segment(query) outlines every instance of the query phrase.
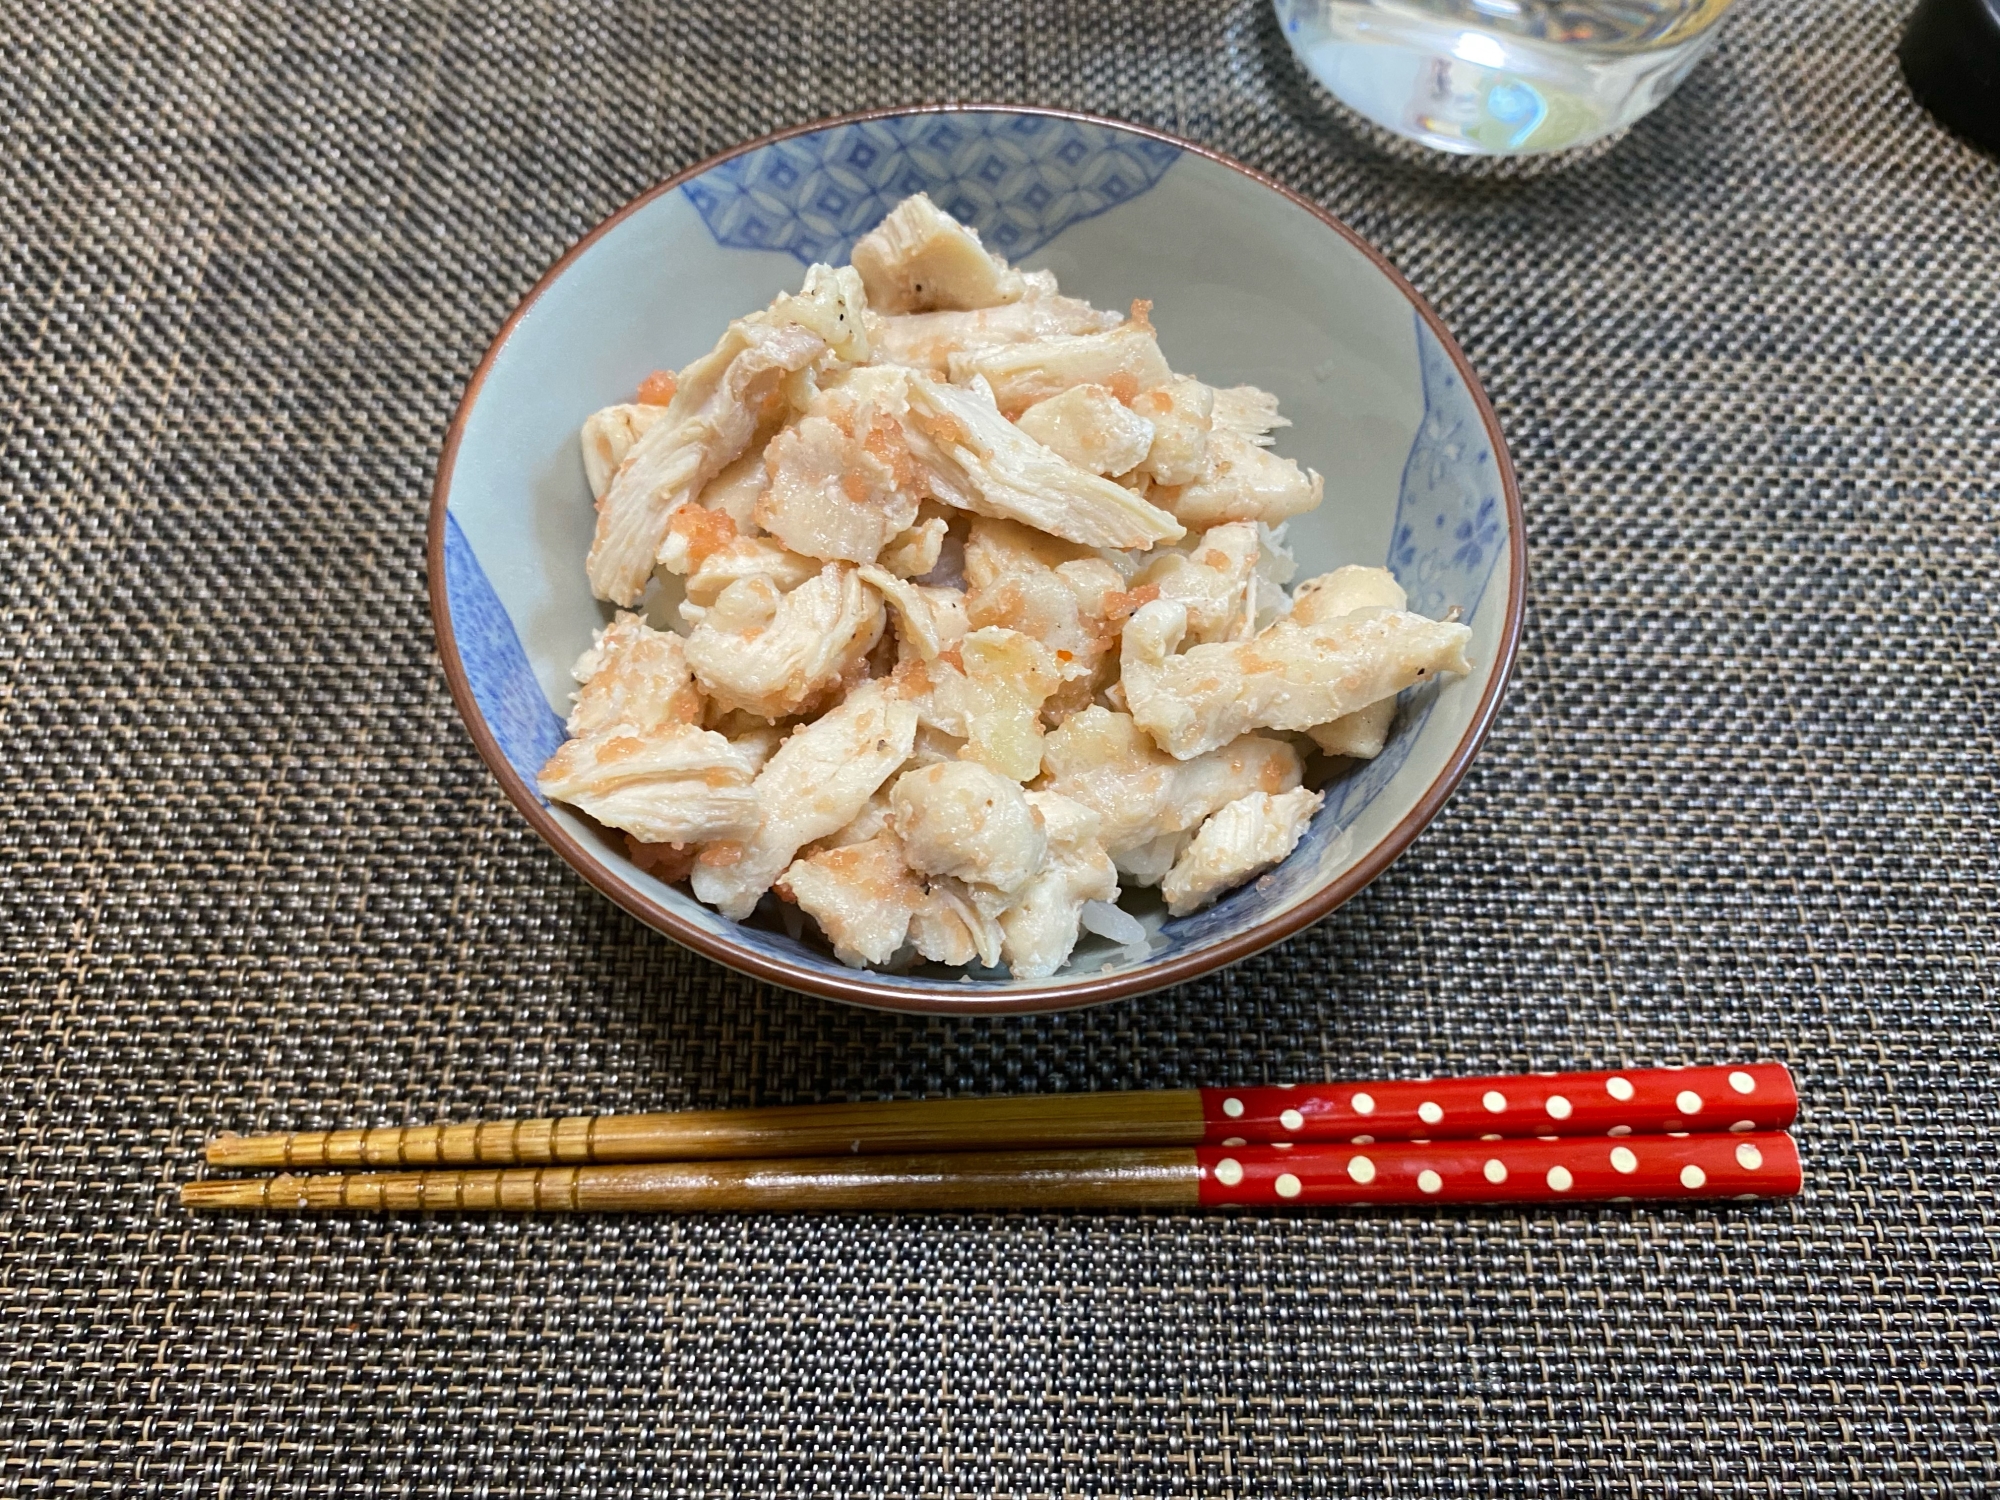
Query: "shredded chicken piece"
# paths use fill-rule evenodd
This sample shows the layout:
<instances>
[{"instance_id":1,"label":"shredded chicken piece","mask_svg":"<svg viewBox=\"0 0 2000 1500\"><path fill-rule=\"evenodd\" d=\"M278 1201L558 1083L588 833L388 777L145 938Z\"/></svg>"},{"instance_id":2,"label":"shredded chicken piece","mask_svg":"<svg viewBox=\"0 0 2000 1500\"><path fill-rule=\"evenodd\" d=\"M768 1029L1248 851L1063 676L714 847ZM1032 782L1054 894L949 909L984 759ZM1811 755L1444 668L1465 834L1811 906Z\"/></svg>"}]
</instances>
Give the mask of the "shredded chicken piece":
<instances>
[{"instance_id":1,"label":"shredded chicken piece","mask_svg":"<svg viewBox=\"0 0 2000 1500\"><path fill-rule=\"evenodd\" d=\"M1315 627L1282 620L1246 641L1194 646L1182 655L1173 654L1187 632L1187 611L1163 599L1143 606L1128 622L1123 639L1121 684L1135 721L1172 755L1183 760L1222 746L1253 729L1303 730L1334 720L1438 673L1467 673L1468 628L1393 610L1372 618L1347 617Z\"/></svg>"},{"instance_id":2,"label":"shredded chicken piece","mask_svg":"<svg viewBox=\"0 0 2000 1500\"><path fill-rule=\"evenodd\" d=\"M1165 834L1147 843L1120 852L1114 860L1123 884L1137 888L1158 886L1165 877L1193 837L1193 831L1184 830Z\"/></svg>"},{"instance_id":3,"label":"shredded chicken piece","mask_svg":"<svg viewBox=\"0 0 2000 1500\"><path fill-rule=\"evenodd\" d=\"M650 628L637 614L621 613L578 661L573 673L582 684L567 725L570 735L537 778L545 797L574 805L607 826L626 831L646 844L738 837L755 819L755 803L747 791L757 764L724 737L698 728L704 705L689 670L680 637Z\"/></svg>"},{"instance_id":4,"label":"shredded chicken piece","mask_svg":"<svg viewBox=\"0 0 2000 1500\"><path fill-rule=\"evenodd\" d=\"M1140 469L1161 486L1182 486L1197 480L1205 470L1216 393L1210 387L1191 377L1176 377L1164 385L1140 393L1132 402L1133 411L1151 421L1154 430L1151 444Z\"/></svg>"},{"instance_id":5,"label":"shredded chicken piece","mask_svg":"<svg viewBox=\"0 0 2000 1500\"><path fill-rule=\"evenodd\" d=\"M1098 687L1094 677L1079 677L1063 681L1043 704L1041 714L1044 731L1058 727L1069 718L1089 707L1098 700Z\"/></svg>"},{"instance_id":6,"label":"shredded chicken piece","mask_svg":"<svg viewBox=\"0 0 2000 1500\"><path fill-rule=\"evenodd\" d=\"M1122 859L1165 836L1191 830L1218 807L1254 791L1283 792L1298 786L1302 769L1297 752L1283 741L1249 734L1218 750L1182 761L1162 753L1130 716L1094 706L1077 715L1047 737L1043 747L1044 774L1035 787L1059 792L1096 812L1103 821L1099 839L1114 859Z\"/></svg>"},{"instance_id":7,"label":"shredded chicken piece","mask_svg":"<svg viewBox=\"0 0 2000 1500\"><path fill-rule=\"evenodd\" d=\"M954 384L963 385L978 377L988 381L1000 410L1012 416L1083 383L1105 387L1120 400L1128 401L1173 379L1150 324L1134 319L1102 333L1063 336L955 354L949 358L949 375Z\"/></svg>"},{"instance_id":8,"label":"shredded chicken piece","mask_svg":"<svg viewBox=\"0 0 2000 1500\"><path fill-rule=\"evenodd\" d=\"M1257 525L1239 522L1208 529L1188 552L1169 552L1161 555L1136 576L1135 585L1156 589L1158 598L1179 604L1187 611L1189 636L1197 643L1245 639L1254 633L1256 610L1256 569L1263 549Z\"/></svg>"},{"instance_id":9,"label":"shredded chicken piece","mask_svg":"<svg viewBox=\"0 0 2000 1500\"><path fill-rule=\"evenodd\" d=\"M867 400L866 387L839 387L821 393L805 416L779 434L764 452L769 482L754 511L756 522L796 553L823 559L868 563L875 561L885 546L917 521L921 475L895 415Z\"/></svg>"},{"instance_id":10,"label":"shredded chicken piece","mask_svg":"<svg viewBox=\"0 0 2000 1500\"><path fill-rule=\"evenodd\" d=\"M699 684L717 702L775 719L800 712L826 691L858 671L886 625L882 598L846 564L828 564L815 576L786 593L768 577L755 576L732 583L718 595L689 634L685 652Z\"/></svg>"},{"instance_id":11,"label":"shredded chicken piece","mask_svg":"<svg viewBox=\"0 0 2000 1500\"><path fill-rule=\"evenodd\" d=\"M1096 333L1120 326L1122 315L1098 310L1081 301L1067 297L1035 294L1006 305L973 312L942 312L871 319L870 328L875 360L884 364L900 365L946 376L954 354L1062 336Z\"/></svg>"},{"instance_id":12,"label":"shredded chicken piece","mask_svg":"<svg viewBox=\"0 0 2000 1500\"><path fill-rule=\"evenodd\" d=\"M1208 818L1164 880L1160 889L1172 916L1184 916L1205 906L1222 894L1285 860L1299 843L1324 800L1322 793L1300 788L1282 794L1254 793L1225 805Z\"/></svg>"},{"instance_id":13,"label":"shredded chicken piece","mask_svg":"<svg viewBox=\"0 0 2000 1500\"><path fill-rule=\"evenodd\" d=\"M1015 979L1043 978L1054 973L1069 957L1077 941L1084 902L1092 900L1116 901L1119 891L1117 871L1099 839L1102 819L1084 805L1052 791L1030 791L1024 798L1045 829L1046 853L1042 869L1024 885L998 920L1003 934L1002 955Z\"/></svg>"},{"instance_id":14,"label":"shredded chicken piece","mask_svg":"<svg viewBox=\"0 0 2000 1500\"><path fill-rule=\"evenodd\" d=\"M1316 471L1302 471L1293 460L1281 457L1219 426L1209 436L1206 468L1200 479L1179 488L1157 487L1149 495L1188 527L1205 528L1232 521L1261 521L1274 524L1317 507L1323 498L1324 481Z\"/></svg>"},{"instance_id":15,"label":"shredded chicken piece","mask_svg":"<svg viewBox=\"0 0 2000 1500\"><path fill-rule=\"evenodd\" d=\"M1066 563L1093 558L1099 555L1092 547L1054 537L1027 525L1003 519L976 517L970 521L965 542L964 580L975 593L992 587L1011 574L1024 570L1050 572Z\"/></svg>"},{"instance_id":16,"label":"shredded chicken piece","mask_svg":"<svg viewBox=\"0 0 2000 1500\"><path fill-rule=\"evenodd\" d=\"M1376 758L1384 749L1395 718L1397 704L1395 698L1387 698L1326 725L1316 726L1308 733L1320 750L1329 755L1365 760Z\"/></svg>"},{"instance_id":17,"label":"shredded chicken piece","mask_svg":"<svg viewBox=\"0 0 2000 1500\"><path fill-rule=\"evenodd\" d=\"M990 968L1000 964L1005 936L999 920L1008 898L950 877L935 877L927 882L928 890L924 903L913 915L908 931L909 942L926 958L953 966L964 966L976 962Z\"/></svg>"},{"instance_id":18,"label":"shredded chicken piece","mask_svg":"<svg viewBox=\"0 0 2000 1500\"><path fill-rule=\"evenodd\" d=\"M760 774L791 731L774 725L766 724L728 735L732 745L754 773Z\"/></svg>"},{"instance_id":19,"label":"shredded chicken piece","mask_svg":"<svg viewBox=\"0 0 2000 1500\"><path fill-rule=\"evenodd\" d=\"M893 366L864 366L836 372L827 389L814 397L814 411L830 410L851 431L855 425L855 406L866 410L872 430L866 438L877 480L884 465L894 471L895 504L900 514L911 499L917 500L916 515L961 512L980 506L980 497L958 462L911 416L912 371ZM845 416L832 403L847 403ZM904 535L900 530L891 541Z\"/></svg>"},{"instance_id":20,"label":"shredded chicken piece","mask_svg":"<svg viewBox=\"0 0 2000 1500\"><path fill-rule=\"evenodd\" d=\"M905 314L939 310L975 310L1018 301L1030 290L1030 283L983 247L976 232L937 208L923 192L903 200L881 223L855 244L851 259L865 286L870 306L882 313Z\"/></svg>"},{"instance_id":21,"label":"shredded chicken piece","mask_svg":"<svg viewBox=\"0 0 2000 1500\"><path fill-rule=\"evenodd\" d=\"M543 768L537 780L544 797L576 807L604 825L624 831L647 843L682 843L741 838L757 825L760 805L752 790L753 766L722 735L681 723L641 733L619 723L595 733L566 741Z\"/></svg>"},{"instance_id":22,"label":"shredded chicken piece","mask_svg":"<svg viewBox=\"0 0 2000 1500\"><path fill-rule=\"evenodd\" d=\"M1021 521L1051 535L1093 547L1146 548L1184 536L1184 529L1169 515L1115 482L1082 469L1044 447L999 414L983 381L962 389L916 374L910 378L911 419L915 427L936 444L940 454L925 465L944 482L931 484L936 498L985 515Z\"/></svg>"},{"instance_id":23,"label":"shredded chicken piece","mask_svg":"<svg viewBox=\"0 0 2000 1500\"><path fill-rule=\"evenodd\" d=\"M1020 783L1040 773L1043 737L1039 710L1060 684L1060 674L1050 654L1034 638L1006 628L986 627L971 632L958 643L963 669L962 698L967 745L965 755Z\"/></svg>"},{"instance_id":24,"label":"shredded chicken piece","mask_svg":"<svg viewBox=\"0 0 2000 1500\"><path fill-rule=\"evenodd\" d=\"M566 725L570 736L587 737L620 726L644 736L671 726L700 723L703 710L702 697L693 680L679 636L653 629L636 613L620 612L614 621L597 632L591 648L575 663L571 674L581 685Z\"/></svg>"},{"instance_id":25,"label":"shredded chicken piece","mask_svg":"<svg viewBox=\"0 0 2000 1500\"><path fill-rule=\"evenodd\" d=\"M856 967L887 962L904 944L912 916L926 901L926 892L906 866L900 841L890 832L873 838L815 852L793 862L776 884L776 889L816 920L841 962Z\"/></svg>"},{"instance_id":26,"label":"shredded chicken piece","mask_svg":"<svg viewBox=\"0 0 2000 1500\"><path fill-rule=\"evenodd\" d=\"M755 510L769 483L763 450L776 432L765 433L761 427L740 455L698 491L697 502L701 507L728 515L740 534L751 535L755 529Z\"/></svg>"},{"instance_id":27,"label":"shredded chicken piece","mask_svg":"<svg viewBox=\"0 0 2000 1500\"><path fill-rule=\"evenodd\" d=\"M629 607L641 597L673 513L745 449L769 404L783 400L783 379L813 363L829 346L818 334L794 322L768 323L752 318L734 322L713 351L683 370L675 400L636 442L599 503L596 535L586 565L595 595Z\"/></svg>"},{"instance_id":28,"label":"shredded chicken piece","mask_svg":"<svg viewBox=\"0 0 2000 1500\"><path fill-rule=\"evenodd\" d=\"M761 536L737 539L707 557L700 568L685 577L686 600L678 611L691 627L704 620L708 608L735 582L759 578L786 594L818 575L822 566L816 559L804 558Z\"/></svg>"},{"instance_id":29,"label":"shredded chicken piece","mask_svg":"<svg viewBox=\"0 0 2000 1500\"><path fill-rule=\"evenodd\" d=\"M912 769L932 764L962 760L966 742L963 735L954 735L932 723L925 722L922 717L925 705L921 699L912 699L919 709L920 719L908 765Z\"/></svg>"},{"instance_id":30,"label":"shredded chicken piece","mask_svg":"<svg viewBox=\"0 0 2000 1500\"><path fill-rule=\"evenodd\" d=\"M975 763L960 761L905 772L892 788L893 821L911 868L926 874L950 876L1012 894L1040 872L1048 849L1043 823L1017 782Z\"/></svg>"},{"instance_id":31,"label":"shredded chicken piece","mask_svg":"<svg viewBox=\"0 0 2000 1500\"><path fill-rule=\"evenodd\" d=\"M1078 601L1079 608L1086 616L1108 620L1116 615L1116 623L1109 627L1113 633L1122 628L1124 618L1145 599L1131 599L1133 590L1127 588L1127 577L1117 565L1126 555L1113 552L1059 564L1054 570L1072 590Z\"/></svg>"},{"instance_id":32,"label":"shredded chicken piece","mask_svg":"<svg viewBox=\"0 0 2000 1500\"><path fill-rule=\"evenodd\" d=\"M1248 385L1213 390L1212 420L1214 431L1228 433L1255 446L1270 446L1273 429L1292 426L1291 420L1279 414L1277 396Z\"/></svg>"},{"instance_id":33,"label":"shredded chicken piece","mask_svg":"<svg viewBox=\"0 0 2000 1500\"><path fill-rule=\"evenodd\" d=\"M774 410L803 400L811 393L814 363L829 352L857 361L868 356L861 282L850 267L836 272L820 264L809 268L801 293L781 296L767 309L732 323L714 349L679 374L674 400L632 447L598 504L597 529L586 567L597 597L630 606L640 597L672 514L740 456Z\"/></svg>"},{"instance_id":34,"label":"shredded chicken piece","mask_svg":"<svg viewBox=\"0 0 2000 1500\"><path fill-rule=\"evenodd\" d=\"M879 591L896 616L899 645L915 653L921 660L932 661L945 649L961 640L969 630L965 596L957 589L916 584L871 564L858 570L861 579Z\"/></svg>"},{"instance_id":35,"label":"shredded chicken piece","mask_svg":"<svg viewBox=\"0 0 2000 1500\"><path fill-rule=\"evenodd\" d=\"M1040 710L1062 682L1052 658L1033 638L1001 627L986 627L969 634L934 660L911 659L899 666L896 677L926 727L957 742L955 753L1024 782L1039 771L1042 736Z\"/></svg>"},{"instance_id":36,"label":"shredded chicken piece","mask_svg":"<svg viewBox=\"0 0 2000 1500\"><path fill-rule=\"evenodd\" d=\"M1028 407L1017 420L1017 426L1035 440L1081 468L1100 475L1120 475L1134 468L1148 456L1154 442L1153 422L1122 404L1106 386L1083 383Z\"/></svg>"},{"instance_id":37,"label":"shredded chicken piece","mask_svg":"<svg viewBox=\"0 0 2000 1500\"><path fill-rule=\"evenodd\" d=\"M916 709L878 682L865 682L822 717L793 731L750 786L757 814L754 832L705 848L691 875L696 896L732 919L742 920L803 846L841 830L858 815L874 793L909 757L917 725Z\"/></svg>"},{"instance_id":38,"label":"shredded chicken piece","mask_svg":"<svg viewBox=\"0 0 2000 1500\"><path fill-rule=\"evenodd\" d=\"M1086 548L1058 541L1017 523L981 518L973 522L964 551L968 617L975 627L1005 627L1033 637L1054 656L1058 673L1066 680L1088 679L1109 649L1116 644L1118 624L1107 623L1105 612L1123 592L1123 580L1114 567Z\"/></svg>"},{"instance_id":39,"label":"shredded chicken piece","mask_svg":"<svg viewBox=\"0 0 2000 1500\"><path fill-rule=\"evenodd\" d=\"M686 602L679 611L690 624L698 624L723 591L740 580L766 578L779 592L789 592L821 572L820 561L791 552L770 538L741 535L727 513L692 504L676 511L661 547L658 565L668 573L684 576Z\"/></svg>"},{"instance_id":40,"label":"shredded chicken piece","mask_svg":"<svg viewBox=\"0 0 2000 1500\"><path fill-rule=\"evenodd\" d=\"M892 806L889 794L889 784L885 783L869 799L849 822L833 833L814 842L808 849L809 853L861 843L893 832Z\"/></svg>"},{"instance_id":41,"label":"shredded chicken piece","mask_svg":"<svg viewBox=\"0 0 2000 1500\"><path fill-rule=\"evenodd\" d=\"M891 679L900 693L917 708L921 728L940 741L950 741L950 752L940 758L956 758L966 739L965 675L957 651L927 662L914 653L899 665Z\"/></svg>"},{"instance_id":42,"label":"shredded chicken piece","mask_svg":"<svg viewBox=\"0 0 2000 1500\"><path fill-rule=\"evenodd\" d=\"M1294 592L1288 619L1305 627L1322 625L1361 610L1401 611L1407 607L1407 594L1388 568L1348 565L1300 583Z\"/></svg>"},{"instance_id":43,"label":"shredded chicken piece","mask_svg":"<svg viewBox=\"0 0 2000 1500\"><path fill-rule=\"evenodd\" d=\"M868 360L871 354L868 336L868 300L862 276L852 266L833 269L821 263L810 266L799 294L781 294L761 316L773 323L794 323L816 332L839 360L856 365Z\"/></svg>"},{"instance_id":44,"label":"shredded chicken piece","mask_svg":"<svg viewBox=\"0 0 2000 1500\"><path fill-rule=\"evenodd\" d=\"M1117 569L1098 557L1062 563L1047 574L1024 573L989 586L970 602L974 625L1004 624L1040 639L1055 655L1058 672L1066 679L1104 685L1115 662L1112 657L1125 616L1152 593L1126 590Z\"/></svg>"},{"instance_id":45,"label":"shredded chicken piece","mask_svg":"<svg viewBox=\"0 0 2000 1500\"><path fill-rule=\"evenodd\" d=\"M1317 625L1363 610L1404 610L1408 596L1388 569L1349 565L1303 583L1296 590L1288 618L1300 624ZM1369 760L1381 753L1396 713L1396 699L1391 695L1307 732L1323 753Z\"/></svg>"},{"instance_id":46,"label":"shredded chicken piece","mask_svg":"<svg viewBox=\"0 0 2000 1500\"><path fill-rule=\"evenodd\" d=\"M915 578L928 574L938 566L949 524L941 515L919 518L917 523L891 540L877 560L885 570L898 577Z\"/></svg>"},{"instance_id":47,"label":"shredded chicken piece","mask_svg":"<svg viewBox=\"0 0 2000 1500\"><path fill-rule=\"evenodd\" d=\"M603 408L586 419L581 429L580 440L587 480L594 500L601 500L617 470L638 440L669 409L664 405L628 403Z\"/></svg>"}]
</instances>

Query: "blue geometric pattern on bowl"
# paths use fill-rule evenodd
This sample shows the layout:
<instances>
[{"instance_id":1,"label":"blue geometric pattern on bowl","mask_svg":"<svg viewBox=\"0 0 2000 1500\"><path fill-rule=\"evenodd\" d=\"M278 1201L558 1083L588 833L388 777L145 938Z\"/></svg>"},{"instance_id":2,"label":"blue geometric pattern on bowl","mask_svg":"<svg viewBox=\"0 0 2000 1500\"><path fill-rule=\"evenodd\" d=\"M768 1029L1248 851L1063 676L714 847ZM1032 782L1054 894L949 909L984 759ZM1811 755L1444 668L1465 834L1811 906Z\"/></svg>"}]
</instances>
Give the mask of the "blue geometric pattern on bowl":
<instances>
[{"instance_id":1,"label":"blue geometric pattern on bowl","mask_svg":"<svg viewBox=\"0 0 2000 1500\"><path fill-rule=\"evenodd\" d=\"M1468 625L1475 618L1503 546L1504 507L1497 464L1478 409L1440 342L1420 316L1413 316L1425 409L1403 471L1388 565L1407 590L1411 610L1436 617L1455 605ZM1208 941L1283 908L1314 883L1357 815L1401 770L1430 716L1440 685L1435 682L1406 692L1393 733L1382 753L1324 788L1326 803L1291 858L1268 877L1238 889L1207 910L1165 925L1169 948Z\"/></svg>"},{"instance_id":2,"label":"blue geometric pattern on bowl","mask_svg":"<svg viewBox=\"0 0 2000 1500\"><path fill-rule=\"evenodd\" d=\"M1156 184L1181 153L1176 146L1082 122L1035 115L989 114L905 116L834 127L768 145L727 161L683 187L717 242L727 247L787 252L803 263L846 264L855 240L874 227L896 203L915 192L926 192L941 208L978 231L985 245L1012 260L1034 252L1071 225L1131 200Z\"/></svg>"},{"instance_id":3,"label":"blue geometric pattern on bowl","mask_svg":"<svg viewBox=\"0 0 2000 1500\"><path fill-rule=\"evenodd\" d=\"M447 510L445 537L446 590L454 640L479 709L508 761L532 790L538 772L566 739L565 723L546 702L514 627L456 519Z\"/></svg>"}]
</instances>

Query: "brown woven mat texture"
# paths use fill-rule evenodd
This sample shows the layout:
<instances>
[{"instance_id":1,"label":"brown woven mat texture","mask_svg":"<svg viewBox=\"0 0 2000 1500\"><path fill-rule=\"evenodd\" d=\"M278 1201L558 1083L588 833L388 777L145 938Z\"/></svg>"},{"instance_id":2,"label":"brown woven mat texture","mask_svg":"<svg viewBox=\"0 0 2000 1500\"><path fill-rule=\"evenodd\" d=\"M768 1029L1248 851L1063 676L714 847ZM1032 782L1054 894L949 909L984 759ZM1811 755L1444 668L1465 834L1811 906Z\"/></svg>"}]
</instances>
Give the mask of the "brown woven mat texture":
<instances>
[{"instance_id":1,"label":"brown woven mat texture","mask_svg":"<svg viewBox=\"0 0 2000 1500\"><path fill-rule=\"evenodd\" d=\"M1556 171L1435 173L1364 138L1295 67L1262 0L644 4L15 2L0 12L0 777L0 1491L43 1496L1883 1496L1999 1493L2000 880L1994 863L2000 554L2000 164L1947 136L1908 101L1891 58L1904 4L1749 0L1682 91L1611 150ZM649 183L767 129L857 108L945 97L1070 105L1178 131L1274 174L1380 243L1457 329L1495 402L1521 471L1534 579L1519 676L1493 737L1455 801L1396 868L1322 925L1228 974L1095 1012L967 1023L882 1016L762 988L695 958L611 908L539 843L486 776L446 697L424 599L423 530L433 464L463 383L513 302L569 243ZM1804 1092L1805 1195L1780 1205L1544 1211L544 1220L190 1218L175 1203L209 1133L489 1115L1756 1059L1790 1062Z\"/></svg>"}]
</instances>

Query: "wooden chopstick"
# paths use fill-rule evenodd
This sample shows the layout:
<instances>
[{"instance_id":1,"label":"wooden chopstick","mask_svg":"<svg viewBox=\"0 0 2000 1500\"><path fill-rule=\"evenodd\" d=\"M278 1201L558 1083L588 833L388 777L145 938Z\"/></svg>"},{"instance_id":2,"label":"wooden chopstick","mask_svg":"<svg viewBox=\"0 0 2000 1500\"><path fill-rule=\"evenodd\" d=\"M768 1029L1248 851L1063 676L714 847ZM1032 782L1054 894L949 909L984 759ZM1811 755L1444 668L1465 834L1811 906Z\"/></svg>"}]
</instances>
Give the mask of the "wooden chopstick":
<instances>
[{"instance_id":1,"label":"wooden chopstick","mask_svg":"<svg viewBox=\"0 0 2000 1500\"><path fill-rule=\"evenodd\" d=\"M1331 1141L1735 1131L1784 1129L1796 1117L1797 1093L1782 1064L1373 1082L852 1103L731 1110L569 1117L216 1138L206 1148L211 1165L271 1169L546 1165L904 1153Z\"/></svg>"},{"instance_id":2,"label":"wooden chopstick","mask_svg":"<svg viewBox=\"0 0 2000 1500\"><path fill-rule=\"evenodd\" d=\"M182 1204L195 1209L644 1213L811 1211L821 1212L1052 1209L1130 1210L1496 1203L1555 1204L1630 1199L1770 1198L1798 1193L1802 1174L1795 1144L1783 1131L1649 1136L1382 1143L1378 1145L1159 1147L1098 1151L976 1152L304 1176L199 1181L182 1185Z\"/></svg>"}]
</instances>

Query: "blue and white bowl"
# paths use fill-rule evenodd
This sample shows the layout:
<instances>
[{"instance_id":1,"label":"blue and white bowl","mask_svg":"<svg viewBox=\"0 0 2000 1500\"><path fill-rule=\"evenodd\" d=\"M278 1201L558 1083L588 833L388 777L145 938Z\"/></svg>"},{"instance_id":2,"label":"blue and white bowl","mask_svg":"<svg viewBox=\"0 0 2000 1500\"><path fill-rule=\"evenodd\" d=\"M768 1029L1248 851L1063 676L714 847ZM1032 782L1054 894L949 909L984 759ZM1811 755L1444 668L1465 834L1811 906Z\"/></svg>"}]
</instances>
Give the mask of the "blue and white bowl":
<instances>
[{"instance_id":1,"label":"blue and white bowl","mask_svg":"<svg viewBox=\"0 0 2000 1500\"><path fill-rule=\"evenodd\" d=\"M440 650L455 700L487 765L536 830L592 885L644 922L727 966L786 987L865 1005L913 1011L1025 1012L1095 1003L1184 981L1257 952L1330 912L1383 870L1436 814L1465 772L1498 708L1520 633L1525 583L1522 513L1496 420L1457 344L1405 280L1351 230L1270 180L1202 148L1126 124L1055 111L1000 107L891 110L808 126L744 146L654 188L601 225L558 262L509 318L469 385L442 454L430 518L430 591ZM1087 936L1070 964L1051 979L858 972L773 922L734 923L631 865L620 840L538 795L534 776L563 739L570 666L608 616L584 578L595 517L576 438L584 416L629 395L646 372L685 364L711 347L730 319L796 287L810 262L846 263L852 244L906 195L922 190L1016 264L1055 271L1064 291L1111 309L1148 297L1170 364L1214 384L1252 383L1275 393L1295 425L1280 432L1279 450L1326 475L1326 504L1289 527L1302 578L1348 563L1388 564L1426 615L1457 607L1472 630L1473 675L1408 694L1385 753L1333 781L1308 837L1281 868L1187 919L1151 917L1145 955Z\"/></svg>"}]
</instances>

